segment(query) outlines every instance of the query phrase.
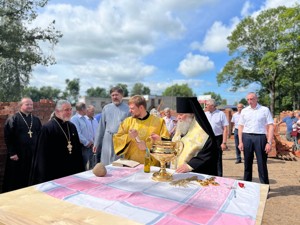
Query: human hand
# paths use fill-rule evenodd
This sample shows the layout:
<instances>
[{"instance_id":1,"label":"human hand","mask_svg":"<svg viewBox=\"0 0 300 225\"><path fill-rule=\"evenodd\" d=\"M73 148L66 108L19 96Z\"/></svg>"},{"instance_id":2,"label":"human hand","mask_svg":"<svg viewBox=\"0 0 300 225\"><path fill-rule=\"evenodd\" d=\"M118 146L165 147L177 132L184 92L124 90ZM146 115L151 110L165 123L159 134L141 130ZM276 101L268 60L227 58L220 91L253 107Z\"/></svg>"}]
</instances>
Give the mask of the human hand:
<instances>
[{"instance_id":1,"label":"human hand","mask_svg":"<svg viewBox=\"0 0 300 225\"><path fill-rule=\"evenodd\" d=\"M190 167L186 164L182 164L184 165L179 166L176 170L175 172L179 173L183 173L190 172L191 171Z\"/></svg>"},{"instance_id":2,"label":"human hand","mask_svg":"<svg viewBox=\"0 0 300 225\"><path fill-rule=\"evenodd\" d=\"M268 154L270 151L271 153L272 147L268 142L265 147L265 152Z\"/></svg>"},{"instance_id":3,"label":"human hand","mask_svg":"<svg viewBox=\"0 0 300 225\"><path fill-rule=\"evenodd\" d=\"M238 146L238 147L240 151L244 151L244 147L242 142L240 142Z\"/></svg>"},{"instance_id":4,"label":"human hand","mask_svg":"<svg viewBox=\"0 0 300 225\"><path fill-rule=\"evenodd\" d=\"M97 152L97 147L95 146L92 147L92 151L95 155Z\"/></svg>"},{"instance_id":5,"label":"human hand","mask_svg":"<svg viewBox=\"0 0 300 225\"><path fill-rule=\"evenodd\" d=\"M17 154L16 154L12 156L10 156L10 159L14 161L18 161L19 159Z\"/></svg>"},{"instance_id":6,"label":"human hand","mask_svg":"<svg viewBox=\"0 0 300 225\"><path fill-rule=\"evenodd\" d=\"M86 147L89 148L93 148L94 146L92 141L90 141Z\"/></svg>"},{"instance_id":7,"label":"human hand","mask_svg":"<svg viewBox=\"0 0 300 225\"><path fill-rule=\"evenodd\" d=\"M129 135L132 139L136 139L134 138L138 137L138 133L137 130L133 129L130 129L129 131Z\"/></svg>"},{"instance_id":8,"label":"human hand","mask_svg":"<svg viewBox=\"0 0 300 225\"><path fill-rule=\"evenodd\" d=\"M227 145L224 143L222 143L221 146L222 151L226 150L227 149Z\"/></svg>"},{"instance_id":9,"label":"human hand","mask_svg":"<svg viewBox=\"0 0 300 225\"><path fill-rule=\"evenodd\" d=\"M150 136L150 138L154 141L160 141L161 139L161 138L158 134L152 133Z\"/></svg>"},{"instance_id":10,"label":"human hand","mask_svg":"<svg viewBox=\"0 0 300 225\"><path fill-rule=\"evenodd\" d=\"M141 140L138 142L137 141L137 145L140 150L146 150L147 147L145 142Z\"/></svg>"}]
</instances>

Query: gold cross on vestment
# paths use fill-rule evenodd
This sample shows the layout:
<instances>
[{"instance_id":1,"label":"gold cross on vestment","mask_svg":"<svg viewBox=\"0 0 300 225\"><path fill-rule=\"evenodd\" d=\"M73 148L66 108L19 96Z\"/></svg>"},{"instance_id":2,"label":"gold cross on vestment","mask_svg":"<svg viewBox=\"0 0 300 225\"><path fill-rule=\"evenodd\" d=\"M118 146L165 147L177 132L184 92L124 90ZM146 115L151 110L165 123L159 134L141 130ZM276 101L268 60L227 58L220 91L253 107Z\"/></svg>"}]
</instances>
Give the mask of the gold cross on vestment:
<instances>
[{"instance_id":1,"label":"gold cross on vestment","mask_svg":"<svg viewBox=\"0 0 300 225\"><path fill-rule=\"evenodd\" d=\"M32 135L33 133L30 129L28 132L30 138L32 138Z\"/></svg>"},{"instance_id":2,"label":"gold cross on vestment","mask_svg":"<svg viewBox=\"0 0 300 225\"><path fill-rule=\"evenodd\" d=\"M67 147L70 155L72 152L72 148L71 141L68 141L68 144Z\"/></svg>"}]
</instances>

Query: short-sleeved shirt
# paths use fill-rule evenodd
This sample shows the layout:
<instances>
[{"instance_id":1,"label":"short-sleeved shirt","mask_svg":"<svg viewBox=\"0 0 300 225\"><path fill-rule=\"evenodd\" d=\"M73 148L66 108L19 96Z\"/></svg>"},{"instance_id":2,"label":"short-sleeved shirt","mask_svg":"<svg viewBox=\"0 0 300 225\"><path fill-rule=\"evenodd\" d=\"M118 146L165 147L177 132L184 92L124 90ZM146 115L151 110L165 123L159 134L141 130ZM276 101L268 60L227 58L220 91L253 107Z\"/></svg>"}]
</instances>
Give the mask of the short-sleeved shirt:
<instances>
[{"instance_id":1,"label":"short-sleeved shirt","mask_svg":"<svg viewBox=\"0 0 300 225\"><path fill-rule=\"evenodd\" d=\"M249 106L248 106L241 111L241 113L239 121L239 125L240 125L244 126L243 131L243 133L264 134L266 134L266 125L272 124L274 123L273 118L271 114L269 109L267 107L257 104L257 105L254 109Z\"/></svg>"},{"instance_id":2,"label":"short-sleeved shirt","mask_svg":"<svg viewBox=\"0 0 300 225\"><path fill-rule=\"evenodd\" d=\"M235 124L234 125L235 129L238 129L239 122L238 124L240 116L241 113L237 112L235 113L234 113L232 117L231 122Z\"/></svg>"},{"instance_id":3,"label":"short-sleeved shirt","mask_svg":"<svg viewBox=\"0 0 300 225\"><path fill-rule=\"evenodd\" d=\"M286 123L287 132L291 132L292 130L293 123L296 123L297 122L297 118L296 117L292 117L289 116L285 117L284 117L282 121L282 122Z\"/></svg>"},{"instance_id":4,"label":"short-sleeved shirt","mask_svg":"<svg viewBox=\"0 0 300 225\"><path fill-rule=\"evenodd\" d=\"M208 111L205 112L206 115L208 120L212 127L213 131L216 137L223 134L224 126L228 126L229 124L227 119L225 113L217 109L218 110L213 111L212 113Z\"/></svg>"}]
</instances>

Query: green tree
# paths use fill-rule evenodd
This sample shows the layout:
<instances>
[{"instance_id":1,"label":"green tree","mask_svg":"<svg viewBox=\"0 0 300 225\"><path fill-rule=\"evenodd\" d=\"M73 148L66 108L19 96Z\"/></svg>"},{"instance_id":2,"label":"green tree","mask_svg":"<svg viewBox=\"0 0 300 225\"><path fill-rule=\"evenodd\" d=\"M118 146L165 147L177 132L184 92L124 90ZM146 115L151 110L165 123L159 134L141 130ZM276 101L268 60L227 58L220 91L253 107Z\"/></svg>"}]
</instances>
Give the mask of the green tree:
<instances>
[{"instance_id":1,"label":"green tree","mask_svg":"<svg viewBox=\"0 0 300 225\"><path fill-rule=\"evenodd\" d=\"M0 65L0 101L18 101L22 95L24 88L28 85L33 68L35 66L39 64L47 66L55 63L54 57L45 53L40 46L41 43L49 45L50 49L54 47L62 36L60 32L55 30L55 21L50 22L49 26L45 29L29 26L35 19L36 21L38 15L36 11L47 4L47 0L35 0L31 1L27 0L19 1L14 1L0 0Z\"/></svg>"},{"instance_id":2,"label":"green tree","mask_svg":"<svg viewBox=\"0 0 300 225\"><path fill-rule=\"evenodd\" d=\"M123 97L128 97L129 95L128 87L127 84L118 83L118 84L114 86L112 85L110 85L110 87L108 91L109 94L111 88L117 86L123 89Z\"/></svg>"},{"instance_id":3,"label":"green tree","mask_svg":"<svg viewBox=\"0 0 300 225\"><path fill-rule=\"evenodd\" d=\"M23 96L26 97L24 96L29 97L31 98L33 102L38 102L41 98L40 92L38 88L36 87L27 87L24 89Z\"/></svg>"},{"instance_id":4,"label":"green tree","mask_svg":"<svg viewBox=\"0 0 300 225\"><path fill-rule=\"evenodd\" d=\"M240 103L244 105L244 106L248 105L248 103L246 99L244 98L243 98L238 102Z\"/></svg>"},{"instance_id":5,"label":"green tree","mask_svg":"<svg viewBox=\"0 0 300 225\"><path fill-rule=\"evenodd\" d=\"M281 41L282 48L280 50L281 55L283 59L286 63L284 76L281 77L279 84L277 87L278 92L277 99L280 102L279 107L279 111L292 109L294 110L300 108L300 91L299 93L300 85L300 35L300 26L299 28L300 20L300 4L296 7L292 8L288 8L279 16L282 21L280 25L280 31L285 33L284 34Z\"/></svg>"},{"instance_id":6,"label":"green tree","mask_svg":"<svg viewBox=\"0 0 300 225\"><path fill-rule=\"evenodd\" d=\"M109 97L109 96L106 90L105 89L105 88L98 87L94 88L93 87L86 90L86 92L88 97L100 97L105 98Z\"/></svg>"},{"instance_id":7,"label":"green tree","mask_svg":"<svg viewBox=\"0 0 300 225\"><path fill-rule=\"evenodd\" d=\"M176 84L166 88L164 92L163 91L162 96L170 96L187 97L191 97L195 96L195 95L192 90L188 85L189 84L184 84L180 85Z\"/></svg>"},{"instance_id":8,"label":"green tree","mask_svg":"<svg viewBox=\"0 0 300 225\"><path fill-rule=\"evenodd\" d=\"M289 62L289 58L284 56L284 49L287 47L285 38L295 31L291 28L292 24L286 24L286 19L292 19L296 16L292 14L287 15L285 14L287 9L284 7L278 7L261 12L257 17L248 17L241 21L236 28L228 38L229 42L229 54L234 57L225 65L222 71L218 74L217 79L218 83L232 83L232 91L236 91L239 87L246 87L250 84L255 83L259 84L263 89L267 91L267 95L271 97L269 103L271 112L274 114L275 110L275 105L276 89L284 77L287 77L288 73L286 66ZM296 47L290 45L289 51ZM283 15L285 16L283 20Z\"/></svg>"},{"instance_id":9,"label":"green tree","mask_svg":"<svg viewBox=\"0 0 300 225\"><path fill-rule=\"evenodd\" d=\"M44 86L39 89L36 87L27 87L24 89L23 96L27 96L31 98L34 102L37 102L41 100L39 99L50 99L55 101L60 98L59 97L61 93L62 92L58 89L53 88L49 86Z\"/></svg>"},{"instance_id":10,"label":"green tree","mask_svg":"<svg viewBox=\"0 0 300 225\"><path fill-rule=\"evenodd\" d=\"M150 88L145 86L141 83L135 83L131 91L131 96L138 95L150 95Z\"/></svg>"},{"instance_id":11,"label":"green tree","mask_svg":"<svg viewBox=\"0 0 300 225\"><path fill-rule=\"evenodd\" d=\"M67 85L65 90L63 94L63 97L69 101L73 105L75 105L77 101L79 96L80 86L80 79L76 78L75 78L72 80L66 79L65 81Z\"/></svg>"},{"instance_id":12,"label":"green tree","mask_svg":"<svg viewBox=\"0 0 300 225\"><path fill-rule=\"evenodd\" d=\"M221 95L219 94L214 93L216 92L206 92L202 95L211 95L211 98L215 100L218 105L226 105L227 103L227 101L222 99Z\"/></svg>"},{"instance_id":13,"label":"green tree","mask_svg":"<svg viewBox=\"0 0 300 225\"><path fill-rule=\"evenodd\" d=\"M51 86L44 86L40 88L41 98L42 99L50 99L55 101L59 99L61 94L61 90L56 88L52 88Z\"/></svg>"},{"instance_id":14,"label":"green tree","mask_svg":"<svg viewBox=\"0 0 300 225\"><path fill-rule=\"evenodd\" d=\"M117 86L121 87L123 90L123 97L128 97L129 95L128 87L127 84L118 83ZM150 94L150 91L149 92Z\"/></svg>"}]
</instances>

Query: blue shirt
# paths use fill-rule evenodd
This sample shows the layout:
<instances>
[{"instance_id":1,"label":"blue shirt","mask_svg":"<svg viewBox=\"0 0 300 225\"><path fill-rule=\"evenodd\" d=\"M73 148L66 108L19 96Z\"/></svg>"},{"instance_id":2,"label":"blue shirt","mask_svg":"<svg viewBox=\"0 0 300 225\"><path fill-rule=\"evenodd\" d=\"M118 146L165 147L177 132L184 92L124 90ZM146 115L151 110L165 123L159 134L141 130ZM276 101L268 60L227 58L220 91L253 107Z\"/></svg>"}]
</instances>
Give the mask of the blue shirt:
<instances>
[{"instance_id":1,"label":"blue shirt","mask_svg":"<svg viewBox=\"0 0 300 225\"><path fill-rule=\"evenodd\" d=\"M95 115L95 117L98 122L98 124L101 118L102 114L103 113L99 113Z\"/></svg>"},{"instance_id":2,"label":"blue shirt","mask_svg":"<svg viewBox=\"0 0 300 225\"><path fill-rule=\"evenodd\" d=\"M77 113L71 118L71 121L76 127L79 137L81 144L84 144L82 145L86 146L91 142L93 142L93 138L88 125L87 122L88 122L85 117Z\"/></svg>"},{"instance_id":3,"label":"blue shirt","mask_svg":"<svg viewBox=\"0 0 300 225\"><path fill-rule=\"evenodd\" d=\"M87 117L89 116L85 116L87 123L88 126L90 130L90 132L92 136L93 141L94 143L96 133L97 131L98 126L98 122L96 118L95 117L91 118Z\"/></svg>"},{"instance_id":4,"label":"blue shirt","mask_svg":"<svg viewBox=\"0 0 300 225\"><path fill-rule=\"evenodd\" d=\"M282 121L282 122L286 123L287 131L288 132L292 132L292 127L294 122L297 122L297 118L295 117L294 117L286 116L288 117L284 117Z\"/></svg>"}]
</instances>

